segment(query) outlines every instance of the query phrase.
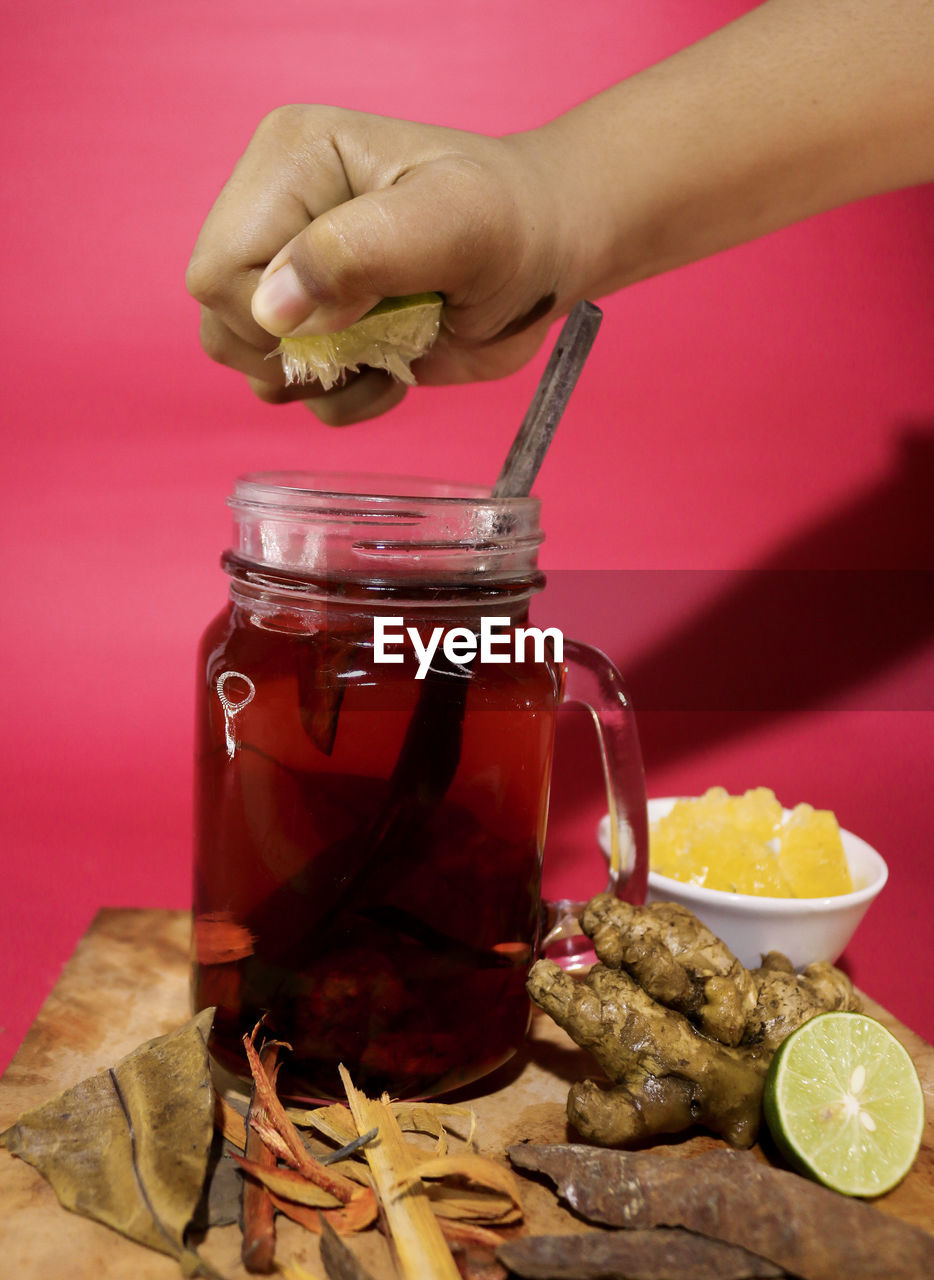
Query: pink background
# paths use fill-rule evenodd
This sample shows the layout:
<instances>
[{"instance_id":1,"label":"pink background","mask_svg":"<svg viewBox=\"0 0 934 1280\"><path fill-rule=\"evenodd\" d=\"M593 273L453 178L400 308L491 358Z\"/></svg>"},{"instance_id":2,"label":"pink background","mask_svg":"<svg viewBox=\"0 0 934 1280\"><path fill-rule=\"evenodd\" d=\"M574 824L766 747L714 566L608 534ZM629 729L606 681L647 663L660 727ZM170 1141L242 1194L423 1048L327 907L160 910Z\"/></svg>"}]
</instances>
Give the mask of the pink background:
<instances>
[{"instance_id":1,"label":"pink background","mask_svg":"<svg viewBox=\"0 0 934 1280\"><path fill-rule=\"evenodd\" d=\"M496 133L534 125L750 8L737 0L472 0L453 6L421 0L251 3L4 2L3 148L4 558L0 1059L8 1059L94 912L102 905L186 906L189 897L191 709L195 642L226 592L217 561L229 528L224 500L235 473L262 468L366 469L492 482L545 358L500 385L418 391L388 417L340 433L320 427L299 405L276 409L256 402L238 376L207 361L197 342L197 306L184 294L183 270L202 219L263 113L286 101L321 101ZM934 467L934 190L890 195L824 216L606 300L604 329L538 484L548 532L546 569L654 572L553 575L553 612L613 653L643 703L642 730L651 795L770 784L784 801L828 806L889 859L892 880L846 954L854 978L914 1028L934 1040L930 873L934 674L929 599L916 627L867 583L868 627L840 628L840 665L822 658L807 700L786 687L811 670L806 627L771 617L760 627L762 570L932 568ZM592 830L603 809L580 714L570 711L558 763L549 863L550 888L596 888ZM763 645L763 672L794 659L782 689L717 700L737 627L744 654Z\"/></svg>"}]
</instances>

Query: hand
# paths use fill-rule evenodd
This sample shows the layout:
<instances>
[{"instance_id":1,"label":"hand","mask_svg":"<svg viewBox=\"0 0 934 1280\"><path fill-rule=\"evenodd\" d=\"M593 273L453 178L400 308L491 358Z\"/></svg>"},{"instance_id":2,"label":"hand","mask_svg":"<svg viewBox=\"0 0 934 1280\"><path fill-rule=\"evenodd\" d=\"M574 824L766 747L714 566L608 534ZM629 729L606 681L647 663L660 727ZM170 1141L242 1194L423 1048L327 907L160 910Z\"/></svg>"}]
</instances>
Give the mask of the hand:
<instances>
[{"instance_id":1,"label":"hand","mask_svg":"<svg viewBox=\"0 0 934 1280\"><path fill-rule=\"evenodd\" d=\"M565 284L568 268L548 171L525 134L499 139L325 107L291 106L277 109L263 121L203 225L188 268L186 286L202 304L201 341L209 356L244 373L259 397L274 404L303 398L325 423L342 425L377 415L401 401L406 389L380 372L368 369L327 394L313 384L286 388L278 359L267 359L283 334L320 334L348 326L383 298L434 290L445 296L441 333L432 350L413 367L419 382L435 384L494 378L513 372L532 357L552 320L578 300Z\"/></svg>"}]
</instances>

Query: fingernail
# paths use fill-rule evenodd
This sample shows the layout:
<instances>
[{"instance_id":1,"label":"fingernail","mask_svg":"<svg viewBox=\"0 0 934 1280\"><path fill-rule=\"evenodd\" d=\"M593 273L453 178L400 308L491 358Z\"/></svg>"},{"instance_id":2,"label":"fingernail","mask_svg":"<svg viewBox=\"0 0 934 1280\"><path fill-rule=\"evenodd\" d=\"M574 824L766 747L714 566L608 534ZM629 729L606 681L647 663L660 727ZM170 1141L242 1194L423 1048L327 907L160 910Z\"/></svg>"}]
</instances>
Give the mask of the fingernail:
<instances>
[{"instance_id":1,"label":"fingernail","mask_svg":"<svg viewBox=\"0 0 934 1280\"><path fill-rule=\"evenodd\" d=\"M252 300L252 313L257 322L271 333L280 335L288 333L307 317L315 304L306 292L291 264L286 263L259 283Z\"/></svg>"}]
</instances>

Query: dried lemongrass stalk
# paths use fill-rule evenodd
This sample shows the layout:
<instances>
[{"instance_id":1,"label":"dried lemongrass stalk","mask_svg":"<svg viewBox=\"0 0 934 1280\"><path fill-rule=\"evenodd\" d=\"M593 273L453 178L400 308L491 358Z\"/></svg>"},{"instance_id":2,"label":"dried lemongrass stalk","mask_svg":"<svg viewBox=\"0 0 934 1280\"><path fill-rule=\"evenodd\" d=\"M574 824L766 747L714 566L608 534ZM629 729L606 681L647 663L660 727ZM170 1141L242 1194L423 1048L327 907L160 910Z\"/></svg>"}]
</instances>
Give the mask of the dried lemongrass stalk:
<instances>
[{"instance_id":1,"label":"dried lemongrass stalk","mask_svg":"<svg viewBox=\"0 0 934 1280\"><path fill-rule=\"evenodd\" d=\"M346 1070L341 1066L340 1071L357 1131L362 1134L376 1125L379 1131L377 1139L366 1147L366 1156L393 1241L401 1274L407 1280L460 1280L460 1274L430 1205L426 1192L417 1179L400 1195L396 1185L412 1171L412 1159L391 1109L387 1095L380 1101L369 1099L355 1088Z\"/></svg>"},{"instance_id":2,"label":"dried lemongrass stalk","mask_svg":"<svg viewBox=\"0 0 934 1280\"><path fill-rule=\"evenodd\" d=\"M242 1231L241 1258L247 1271L257 1274L270 1274L274 1268L276 1241L275 1208L264 1186L255 1178L244 1179L242 1198ZM255 1170L272 1171L276 1165L276 1154L266 1146L251 1121L265 1115L265 1109L254 1084L246 1126L245 1157L244 1165ZM259 1058L263 1071L275 1081L279 1044L272 1042L262 1048ZM252 1047L258 1027L250 1041Z\"/></svg>"},{"instance_id":3,"label":"dried lemongrass stalk","mask_svg":"<svg viewBox=\"0 0 934 1280\"><path fill-rule=\"evenodd\" d=\"M496 1249L504 1243L504 1237L485 1227L474 1223L444 1219L439 1222L443 1234L447 1240L457 1244L479 1246L486 1249Z\"/></svg>"},{"instance_id":4,"label":"dried lemongrass stalk","mask_svg":"<svg viewBox=\"0 0 934 1280\"><path fill-rule=\"evenodd\" d=\"M470 1152L451 1155L435 1156L418 1162L411 1172L400 1180L396 1190L404 1191L417 1180L440 1179L452 1177L463 1180L490 1194L488 1209L498 1221L514 1221L521 1217L521 1202L518 1182L511 1170L488 1158Z\"/></svg>"},{"instance_id":5,"label":"dried lemongrass stalk","mask_svg":"<svg viewBox=\"0 0 934 1280\"><path fill-rule=\"evenodd\" d=\"M439 1146L438 1154L445 1154L447 1134L451 1128L445 1123L448 1118L462 1118L469 1121L469 1130L465 1142L472 1146L476 1125L476 1113L470 1108L452 1104L421 1102L417 1103L391 1103L391 1109L402 1131L426 1133L438 1138ZM337 1103L309 1110L288 1108L285 1114L299 1127L316 1129L327 1137L344 1145L354 1137L356 1130L351 1116L345 1104Z\"/></svg>"},{"instance_id":6,"label":"dried lemongrass stalk","mask_svg":"<svg viewBox=\"0 0 934 1280\"><path fill-rule=\"evenodd\" d=\"M508 1197L481 1190L440 1183L428 1184L429 1199L433 1210L439 1219L477 1223L498 1227L510 1226L522 1220L522 1212L513 1205Z\"/></svg>"},{"instance_id":7,"label":"dried lemongrass stalk","mask_svg":"<svg viewBox=\"0 0 934 1280\"><path fill-rule=\"evenodd\" d=\"M293 1123L303 1128L313 1128L343 1146L357 1137L357 1131L348 1107L340 1102L312 1109L287 1108L285 1113Z\"/></svg>"},{"instance_id":8,"label":"dried lemongrass stalk","mask_svg":"<svg viewBox=\"0 0 934 1280\"><path fill-rule=\"evenodd\" d=\"M465 1141L468 1147L472 1146L476 1127L476 1114L471 1108L441 1103L420 1102L415 1104L392 1104L393 1113L401 1129L406 1131L430 1134L438 1140L438 1155L445 1155L447 1151L447 1139L449 1128L445 1122L448 1118L455 1117L468 1119L470 1123L469 1131Z\"/></svg>"},{"instance_id":9,"label":"dried lemongrass stalk","mask_svg":"<svg viewBox=\"0 0 934 1280\"><path fill-rule=\"evenodd\" d=\"M327 1158L321 1158L323 1163L330 1165L339 1161L335 1166L352 1179L360 1179L363 1166L354 1167L346 1158L355 1142L362 1145L367 1137L355 1138L357 1130L346 1104L332 1104L311 1110L287 1109L286 1114L295 1124L315 1129L331 1140L343 1143L342 1149ZM436 1155L441 1156L447 1154L447 1140L449 1132L454 1133L444 1122L451 1118L464 1118L470 1122L466 1139L456 1134L468 1147L472 1147L476 1125L476 1113L470 1108L449 1104L422 1102L414 1104L391 1103L391 1109L402 1131L429 1134L437 1139ZM431 1158L420 1146L405 1143L414 1161L419 1163Z\"/></svg>"}]
</instances>

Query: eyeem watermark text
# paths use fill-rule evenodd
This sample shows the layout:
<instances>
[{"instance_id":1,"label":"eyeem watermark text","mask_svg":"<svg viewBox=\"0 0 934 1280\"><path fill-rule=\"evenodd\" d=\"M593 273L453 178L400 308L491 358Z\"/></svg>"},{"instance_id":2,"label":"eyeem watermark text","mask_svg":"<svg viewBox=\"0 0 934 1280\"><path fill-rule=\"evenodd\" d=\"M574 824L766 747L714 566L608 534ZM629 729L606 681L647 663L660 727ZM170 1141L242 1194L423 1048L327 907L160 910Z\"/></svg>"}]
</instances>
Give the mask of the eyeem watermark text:
<instances>
[{"instance_id":1,"label":"eyeem watermark text","mask_svg":"<svg viewBox=\"0 0 934 1280\"><path fill-rule=\"evenodd\" d=\"M403 627L404 617L376 617L374 621L374 661L378 663L404 663L404 652L388 652L403 649L408 641L418 658L417 680L424 679L439 648L450 663L460 666L471 662L479 655L480 663L506 663L526 661L528 643L532 646L531 660L543 663L548 655L558 662L563 662L563 633L559 628L512 627L509 617L484 616L481 620L479 633L467 627L434 627L425 643L416 627ZM550 640L553 652L546 655L546 643Z\"/></svg>"}]
</instances>

